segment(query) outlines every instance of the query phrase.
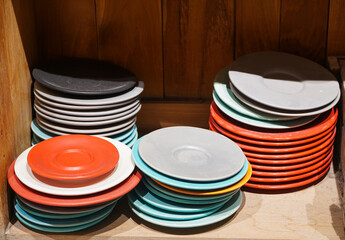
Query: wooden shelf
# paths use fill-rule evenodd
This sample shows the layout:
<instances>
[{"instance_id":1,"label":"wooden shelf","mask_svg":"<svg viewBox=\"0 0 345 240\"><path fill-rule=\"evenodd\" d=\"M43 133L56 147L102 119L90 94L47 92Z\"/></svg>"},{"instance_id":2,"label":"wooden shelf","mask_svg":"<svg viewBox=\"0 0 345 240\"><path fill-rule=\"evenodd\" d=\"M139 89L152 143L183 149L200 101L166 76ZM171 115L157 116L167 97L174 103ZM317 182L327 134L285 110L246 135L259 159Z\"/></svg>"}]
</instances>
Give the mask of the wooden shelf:
<instances>
[{"instance_id":1,"label":"wooden shelf","mask_svg":"<svg viewBox=\"0 0 345 240\"><path fill-rule=\"evenodd\" d=\"M223 221L217 224L211 226L195 229L171 229L159 227L143 221L132 213L128 206L126 198L122 199L115 209L112 215L103 222L92 228L71 234L57 234L51 235L30 230L25 227L17 220L13 220L8 227L5 235L7 240L30 240L53 239L58 240L62 239L67 240L95 239L99 240L124 239L132 240L141 239L314 239L341 239L345 238L344 234L342 205L338 195L337 184L335 174L331 171L323 180L310 187L292 193L266 194L244 191L244 202L238 214L232 218Z\"/></svg>"}]
</instances>

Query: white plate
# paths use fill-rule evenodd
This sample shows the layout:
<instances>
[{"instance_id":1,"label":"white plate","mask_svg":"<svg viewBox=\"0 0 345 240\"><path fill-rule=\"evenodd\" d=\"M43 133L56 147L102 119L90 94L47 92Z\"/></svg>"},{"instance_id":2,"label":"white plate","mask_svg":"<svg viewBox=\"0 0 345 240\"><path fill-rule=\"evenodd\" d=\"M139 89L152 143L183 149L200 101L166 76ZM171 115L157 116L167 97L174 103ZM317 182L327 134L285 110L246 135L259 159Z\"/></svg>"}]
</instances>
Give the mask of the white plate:
<instances>
[{"instance_id":1,"label":"white plate","mask_svg":"<svg viewBox=\"0 0 345 240\"><path fill-rule=\"evenodd\" d=\"M277 121L265 121L247 117L238 113L225 105L219 98L215 92L213 92L213 99L217 106L224 114L237 121L249 125L257 127L272 129L289 129L297 127L302 126L316 119L319 115L310 116L298 118L297 119Z\"/></svg>"},{"instance_id":2,"label":"white plate","mask_svg":"<svg viewBox=\"0 0 345 240\"><path fill-rule=\"evenodd\" d=\"M237 98L242 102L247 105L263 112L284 116L299 117L305 117L320 114L329 110L335 106L338 102L341 95L339 90L339 92L338 96L328 105L320 109L319 109L312 111L293 112L285 111L278 111L275 109L270 108L262 105L258 103L255 103L239 93L234 86L230 85L232 91Z\"/></svg>"},{"instance_id":3,"label":"white plate","mask_svg":"<svg viewBox=\"0 0 345 240\"><path fill-rule=\"evenodd\" d=\"M61 108L52 107L36 99L34 104L44 108L47 111L54 113L60 114L65 116L86 117L101 117L112 116L126 111L132 109L140 103L139 99L134 101L126 105L120 107L103 110L86 110L82 111L59 109Z\"/></svg>"},{"instance_id":4,"label":"white plate","mask_svg":"<svg viewBox=\"0 0 345 240\"><path fill-rule=\"evenodd\" d=\"M86 129L75 129L69 128L62 126L59 125L40 118L37 116L36 120L38 125L43 129L47 131L57 135L78 134L94 135L105 136L110 136L119 134L124 132L128 130L134 125L136 121L136 117L132 119L127 120L124 122L120 124L108 126L106 127L90 129L84 128Z\"/></svg>"},{"instance_id":5,"label":"white plate","mask_svg":"<svg viewBox=\"0 0 345 240\"><path fill-rule=\"evenodd\" d=\"M242 168L246 159L240 147L228 138L220 134L204 129L193 127L168 127L151 132L143 137L139 145L139 153L144 162L150 167L159 172L171 177L191 181L217 181L229 178L239 172Z\"/></svg>"},{"instance_id":6,"label":"white plate","mask_svg":"<svg viewBox=\"0 0 345 240\"><path fill-rule=\"evenodd\" d=\"M53 122L70 126L86 127L97 126L107 125L116 123L124 121L127 119L132 118L137 115L138 111L139 112L141 108L140 102L134 109L130 109L122 113L119 113L115 115L108 117L110 116L98 117L78 117L62 116L64 115L49 112L40 107L36 105L34 107L35 110L37 115L50 121ZM91 118L94 119L104 119L102 120L90 120ZM67 119L68 117L68 120L64 120Z\"/></svg>"},{"instance_id":7,"label":"white plate","mask_svg":"<svg viewBox=\"0 0 345 240\"><path fill-rule=\"evenodd\" d=\"M123 94L109 97L97 98L92 98L88 97L82 98L73 98L68 95L62 93L58 93L54 91L48 89L44 87L37 82L35 82L35 91L39 93L42 96L53 101L66 104L80 105L84 106L105 105L123 102L132 99L137 98L142 92L144 87L144 83L140 81L139 81L137 86L135 87L131 90L130 91Z\"/></svg>"},{"instance_id":8,"label":"white plate","mask_svg":"<svg viewBox=\"0 0 345 240\"><path fill-rule=\"evenodd\" d=\"M130 100L118 103L111 104L105 105L85 105L85 106L69 104L65 104L52 101L48 100L50 99L45 98L39 94L35 89L34 91L35 99L45 104L46 105L53 106L51 107L62 109L76 110L83 111L95 110L104 109L109 109L117 107L122 107L128 105L133 102L139 99L138 98L130 99Z\"/></svg>"},{"instance_id":9,"label":"white plate","mask_svg":"<svg viewBox=\"0 0 345 240\"><path fill-rule=\"evenodd\" d=\"M131 149L124 144L118 141L108 138L103 138L110 142L118 149L120 157L116 169L106 178L96 183L87 186L79 187L74 187L66 188L53 186L45 183L37 179L31 170L27 162L27 158L28 154L32 147L29 148L19 155L15 163L15 173L18 178L22 183L31 188L37 191L42 192L47 194L51 194L61 196L75 196L82 195L91 194L103 191L117 185L126 179L134 171L135 165L131 157Z\"/></svg>"},{"instance_id":10,"label":"white plate","mask_svg":"<svg viewBox=\"0 0 345 240\"><path fill-rule=\"evenodd\" d=\"M229 73L230 81L238 91L248 98L263 105L283 110L294 111L308 111L326 106L332 102L339 94L339 85L335 77L326 69L320 65L305 58L281 52L257 52L240 57L232 64Z\"/></svg>"}]
</instances>

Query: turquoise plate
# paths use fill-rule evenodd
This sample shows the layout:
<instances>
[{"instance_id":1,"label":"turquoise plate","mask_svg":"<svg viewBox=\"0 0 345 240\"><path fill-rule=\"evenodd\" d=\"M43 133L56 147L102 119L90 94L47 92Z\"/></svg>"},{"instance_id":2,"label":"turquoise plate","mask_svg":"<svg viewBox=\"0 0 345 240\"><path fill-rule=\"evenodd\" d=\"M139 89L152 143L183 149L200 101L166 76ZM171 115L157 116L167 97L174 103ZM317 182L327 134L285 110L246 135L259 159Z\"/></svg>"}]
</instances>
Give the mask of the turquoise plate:
<instances>
[{"instance_id":1,"label":"turquoise plate","mask_svg":"<svg viewBox=\"0 0 345 240\"><path fill-rule=\"evenodd\" d=\"M123 133L116 135L110 136L108 137L119 141L124 142L125 139L132 138L136 131L137 133L137 128L135 124L134 126L127 131L126 131Z\"/></svg>"},{"instance_id":2,"label":"turquoise plate","mask_svg":"<svg viewBox=\"0 0 345 240\"><path fill-rule=\"evenodd\" d=\"M161 209L168 211L183 213L195 213L200 212L211 211L217 209L219 209L229 198L226 199L221 202L201 205L201 204L195 205L197 204L185 204L177 202L174 202L156 195L148 190L143 183L140 183L134 190L137 196L138 196L145 202L156 208Z\"/></svg>"},{"instance_id":3,"label":"turquoise plate","mask_svg":"<svg viewBox=\"0 0 345 240\"><path fill-rule=\"evenodd\" d=\"M131 191L128 195L128 199L131 204L136 208L139 209L146 214L155 217L167 220L189 220L202 218L207 216L215 212L223 206L221 205L213 210L202 212L196 212L184 213L171 211L167 211L157 208L156 207L149 204L142 199L137 195L135 191Z\"/></svg>"},{"instance_id":4,"label":"turquoise plate","mask_svg":"<svg viewBox=\"0 0 345 240\"><path fill-rule=\"evenodd\" d=\"M25 220L37 225L49 227L72 227L90 223L91 222L96 221L102 218L112 211L115 205L115 204L108 206L97 212L86 216L69 219L54 219L39 217L29 213L24 210L17 204L15 204L15 209L17 214L18 213L19 214L21 218L25 219Z\"/></svg>"},{"instance_id":5,"label":"turquoise plate","mask_svg":"<svg viewBox=\"0 0 345 240\"><path fill-rule=\"evenodd\" d=\"M246 124L257 127L273 129L288 129L304 125L312 121L318 117L318 115L311 116L294 119L290 120L272 121L265 121L252 118L246 116L236 112L229 107L223 103L217 95L215 91L213 93L213 98L218 108L225 114L233 119Z\"/></svg>"},{"instance_id":6,"label":"turquoise plate","mask_svg":"<svg viewBox=\"0 0 345 240\"><path fill-rule=\"evenodd\" d=\"M150 192L161 197L162 198L175 202L190 204L199 204L197 205L204 204L217 203L225 200L229 198L239 191L239 189L237 189L233 192L221 195L207 196L203 196L191 195L183 194L176 192L174 192L170 190L163 187L147 177L144 177L142 180L143 183Z\"/></svg>"},{"instance_id":7,"label":"turquoise plate","mask_svg":"<svg viewBox=\"0 0 345 240\"><path fill-rule=\"evenodd\" d=\"M18 204L21 209L28 213L39 217L53 219L69 219L81 217L89 215L93 213L95 213L102 210L104 208L98 209L96 209L91 211L79 213L69 214L63 214L51 213L42 211L32 208L24 203L18 198L16 197L15 201L17 202L14 204Z\"/></svg>"},{"instance_id":8,"label":"turquoise plate","mask_svg":"<svg viewBox=\"0 0 345 240\"><path fill-rule=\"evenodd\" d=\"M242 193L239 191L238 193L222 206L219 210L212 214L202 218L191 220L183 220L179 221L173 220L166 220L158 218L145 214L143 210L134 206L129 200L129 204L133 212L141 218L153 224L166 227L177 228L186 228L199 227L212 224L218 222L227 218L234 214L240 207L242 200Z\"/></svg>"},{"instance_id":9,"label":"turquoise plate","mask_svg":"<svg viewBox=\"0 0 345 240\"><path fill-rule=\"evenodd\" d=\"M218 189L230 186L236 183L242 179L245 175L248 169L248 161L246 160L242 169L238 173L231 177L220 181L210 182L200 182L184 181L174 178L169 177L154 170L145 164L139 155L138 148L141 138L134 144L132 152L132 157L137 167L144 173L150 177L162 183L172 186L185 189L196 190L211 190Z\"/></svg>"},{"instance_id":10,"label":"turquoise plate","mask_svg":"<svg viewBox=\"0 0 345 240\"><path fill-rule=\"evenodd\" d=\"M26 219L21 217L21 215L16 212L15 214L19 221L23 224L29 227L40 231L51 232L61 232L63 233L68 232L72 232L77 231L91 227L97 224L102 221L107 217L110 215L111 211L106 214L106 215L99 219L88 223L86 224L82 224L77 226L69 227L48 227L39 225L26 220Z\"/></svg>"},{"instance_id":11,"label":"turquoise plate","mask_svg":"<svg viewBox=\"0 0 345 240\"><path fill-rule=\"evenodd\" d=\"M126 145L131 148L132 148L135 143L138 139L138 132L136 132L136 134L134 138Z\"/></svg>"},{"instance_id":12,"label":"turquoise plate","mask_svg":"<svg viewBox=\"0 0 345 240\"><path fill-rule=\"evenodd\" d=\"M122 140L123 143L127 145L128 144L132 142L133 140L134 139L138 137L138 133L139 132L135 131L127 138Z\"/></svg>"}]
</instances>

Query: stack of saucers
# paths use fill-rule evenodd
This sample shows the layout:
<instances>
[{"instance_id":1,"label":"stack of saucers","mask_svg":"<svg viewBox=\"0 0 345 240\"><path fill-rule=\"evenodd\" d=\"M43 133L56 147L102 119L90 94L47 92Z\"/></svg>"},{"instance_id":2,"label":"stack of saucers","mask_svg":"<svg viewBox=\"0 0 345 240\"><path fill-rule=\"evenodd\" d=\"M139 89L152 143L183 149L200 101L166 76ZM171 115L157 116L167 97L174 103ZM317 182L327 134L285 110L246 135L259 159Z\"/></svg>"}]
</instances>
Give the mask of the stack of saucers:
<instances>
[{"instance_id":1,"label":"stack of saucers","mask_svg":"<svg viewBox=\"0 0 345 240\"><path fill-rule=\"evenodd\" d=\"M136 165L144 174L143 180L128 196L130 206L135 214L141 218L151 223L162 226L176 228L189 228L207 225L220 221L236 213L242 202L242 194L239 189L249 180L252 171L249 163L240 148L232 141L221 135L208 130L192 127L170 127L154 131L138 140L133 146L132 157Z\"/></svg>"},{"instance_id":2,"label":"stack of saucers","mask_svg":"<svg viewBox=\"0 0 345 240\"><path fill-rule=\"evenodd\" d=\"M48 232L71 232L91 227L106 218L112 211L116 204L117 200L134 188L141 181L141 174L135 169L135 165L131 158L131 148L116 140L85 135L68 135L51 138L25 150L10 167L8 173L8 182L16 194L14 206L16 215L20 222L31 228Z\"/></svg>"},{"instance_id":3,"label":"stack of saucers","mask_svg":"<svg viewBox=\"0 0 345 240\"><path fill-rule=\"evenodd\" d=\"M325 175L330 167L333 155L333 144L335 136L338 111L335 107L340 97L340 91L338 83L333 75L323 67L309 60L289 54L277 52L258 52L241 57L230 66L219 72L215 79L213 97L214 101L211 106L211 114L209 122L210 129L230 138L240 146L253 167L253 175L246 186L254 188L270 190L289 189L293 190L299 187L303 187L316 181Z\"/></svg>"},{"instance_id":4,"label":"stack of saucers","mask_svg":"<svg viewBox=\"0 0 345 240\"><path fill-rule=\"evenodd\" d=\"M36 119L33 120L31 127L33 134L32 145L36 144L41 141L58 135L77 134L82 134L104 136L120 141L131 147L138 138L136 124L136 115L141 110L140 95L143 90L143 83L138 81L133 73L121 67L107 63L98 61L77 59L69 59L52 62L33 69L33 77L36 81L34 85L34 93L35 97L34 108L36 112Z\"/></svg>"}]
</instances>

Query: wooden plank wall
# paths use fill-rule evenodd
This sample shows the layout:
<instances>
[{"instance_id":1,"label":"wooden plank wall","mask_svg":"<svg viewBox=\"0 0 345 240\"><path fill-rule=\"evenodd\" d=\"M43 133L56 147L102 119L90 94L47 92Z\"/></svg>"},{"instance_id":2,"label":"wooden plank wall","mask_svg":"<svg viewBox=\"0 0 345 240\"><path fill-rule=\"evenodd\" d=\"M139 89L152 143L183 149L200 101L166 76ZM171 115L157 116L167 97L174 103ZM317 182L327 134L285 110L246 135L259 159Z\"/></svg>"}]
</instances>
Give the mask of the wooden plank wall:
<instances>
[{"instance_id":1,"label":"wooden plank wall","mask_svg":"<svg viewBox=\"0 0 345 240\"><path fill-rule=\"evenodd\" d=\"M110 61L131 69L146 85L143 97L153 99L211 99L213 77L217 72L240 56L252 52L266 50L275 50L293 53L309 58L325 65L326 56L345 54L345 4L343 0L188 0L135 0L131 1L121 0L49 0L37 0L35 13L40 62L61 56L93 58Z\"/></svg>"}]
</instances>

